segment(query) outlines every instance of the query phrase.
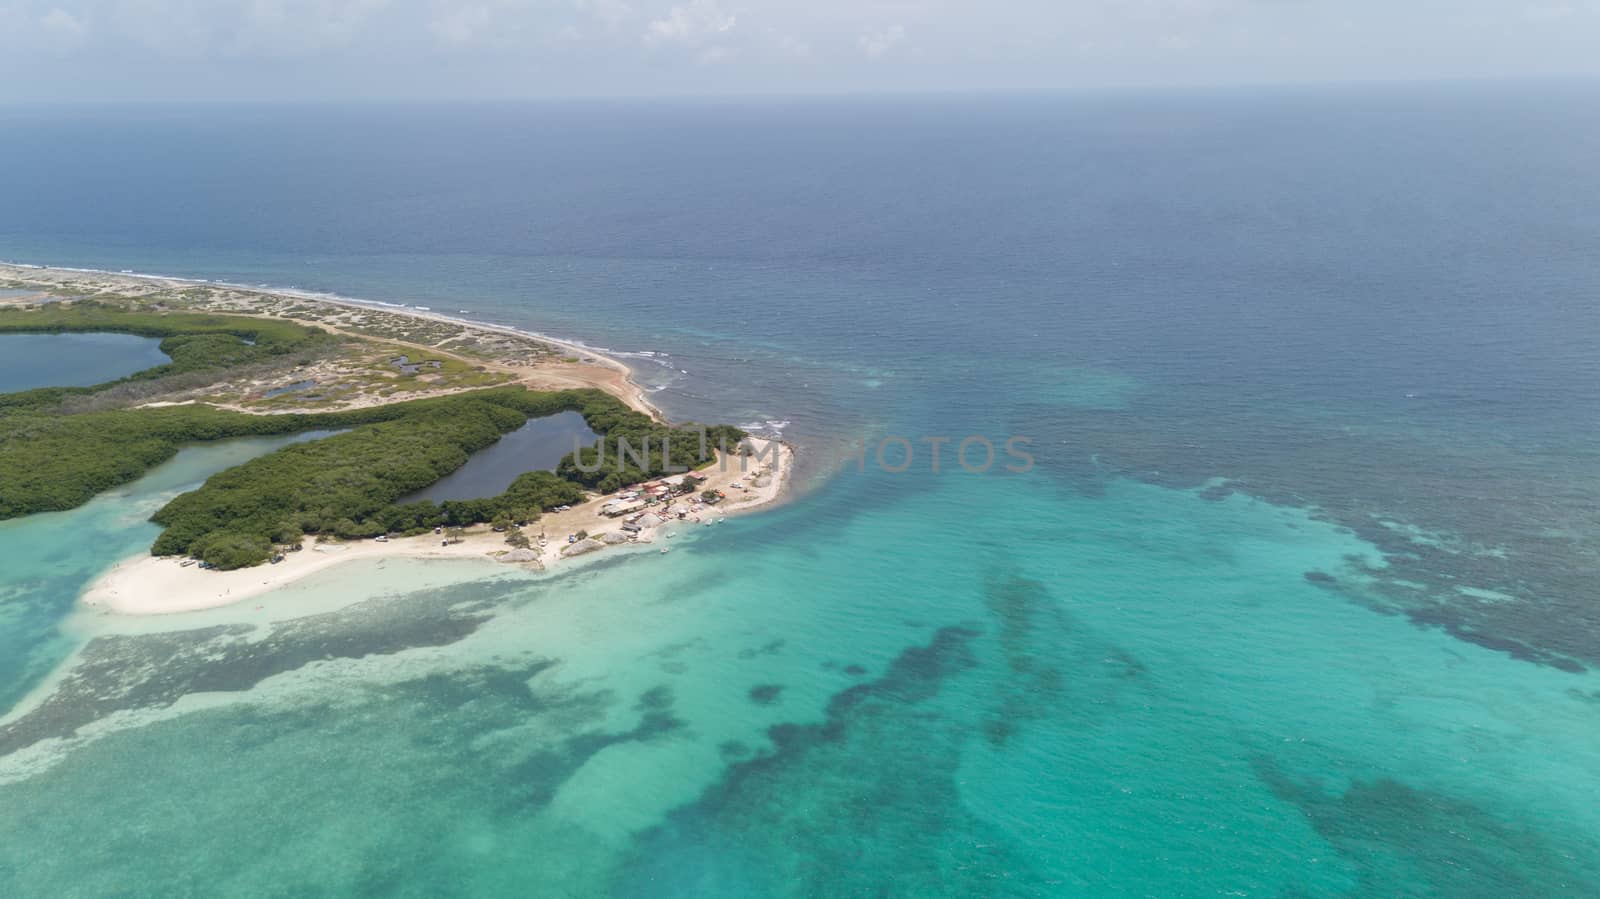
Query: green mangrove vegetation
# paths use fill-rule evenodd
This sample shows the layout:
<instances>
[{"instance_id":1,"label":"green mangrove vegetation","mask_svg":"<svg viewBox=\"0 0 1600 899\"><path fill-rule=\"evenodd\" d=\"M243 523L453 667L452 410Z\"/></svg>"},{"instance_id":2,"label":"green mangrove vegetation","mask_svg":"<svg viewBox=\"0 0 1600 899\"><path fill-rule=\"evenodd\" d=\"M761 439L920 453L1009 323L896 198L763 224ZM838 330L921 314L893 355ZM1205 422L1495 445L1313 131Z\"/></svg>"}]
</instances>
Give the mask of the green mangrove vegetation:
<instances>
[{"instance_id":1,"label":"green mangrove vegetation","mask_svg":"<svg viewBox=\"0 0 1600 899\"><path fill-rule=\"evenodd\" d=\"M0 308L0 333L114 332L161 338L160 348L172 361L106 383L85 387L51 387L0 395L0 410L23 408L39 409L57 405L67 398L97 393L115 386L203 372L215 372L330 347L339 339L325 330L293 322L251 317L161 311L157 306L133 308L87 300Z\"/></svg>"},{"instance_id":2,"label":"green mangrove vegetation","mask_svg":"<svg viewBox=\"0 0 1600 899\"><path fill-rule=\"evenodd\" d=\"M581 502L589 488L603 492L710 463L717 449L734 447L746 434L734 426L666 426L599 389L536 392L519 387L501 387L347 410L311 413L251 414L201 404L89 409L72 397L101 392L120 384L225 370L316 349L339 340L333 334L293 322L251 317L168 312L150 304L133 308L82 300L0 310L0 332L117 332L159 337L172 362L94 387L41 389L0 395L0 519L77 507L102 491L130 482L171 457L186 443L332 429L340 433L277 450L217 474L198 489L175 498L151 518L165 528L151 549L156 555L187 553L225 570L268 560L276 546L298 542L305 534L352 538L460 527L496 520L530 521L557 505ZM525 472L500 496L436 504L428 500L399 504L398 499L432 484L529 419L571 410L579 412L601 441L565 457L554 471Z\"/></svg>"},{"instance_id":3,"label":"green mangrove vegetation","mask_svg":"<svg viewBox=\"0 0 1600 899\"><path fill-rule=\"evenodd\" d=\"M603 438L594 446L582 449L562 459L556 472L567 479L604 493L674 472L680 472L701 466L714 458L713 452L719 449L733 450L746 435L745 431L730 425L662 425L618 402L613 409L582 410L589 427Z\"/></svg>"},{"instance_id":4,"label":"green mangrove vegetation","mask_svg":"<svg viewBox=\"0 0 1600 899\"><path fill-rule=\"evenodd\" d=\"M663 427L606 393L594 389L542 393L507 387L346 411L309 414L255 415L196 405L68 414L0 409L0 518L75 507L102 491L129 482L174 455L183 444L228 438L344 429L344 433L283 448L216 475L197 490L176 498L152 518L166 528L152 549L156 554L189 553L225 569L268 559L275 543L293 542L303 534L361 537L487 522L503 514L525 521L556 505L581 501L586 487L610 488L706 463L720 440L738 441L744 432L722 426L709 429L703 455L700 429ZM525 473L501 496L436 504L426 501L395 505L395 500L438 480L527 419L569 410L577 410L612 449L590 449L585 472L569 455L555 472Z\"/></svg>"},{"instance_id":5,"label":"green mangrove vegetation","mask_svg":"<svg viewBox=\"0 0 1600 899\"><path fill-rule=\"evenodd\" d=\"M392 420L364 426L312 442L285 447L213 476L199 489L178 497L151 517L165 529L152 548L153 554L191 554L224 569L266 560L274 544L295 543L305 534L327 534L348 539L393 532L412 533L443 525L466 525L489 519L514 503L520 516L531 517L558 504L582 500L582 489L547 472L548 480L525 478L501 497L441 510L429 501L395 506L396 499L430 484L464 464L471 453L488 446L523 423L530 414L547 414L573 404L574 396L523 392L492 396L444 397Z\"/></svg>"},{"instance_id":6,"label":"green mangrove vegetation","mask_svg":"<svg viewBox=\"0 0 1600 899\"><path fill-rule=\"evenodd\" d=\"M158 555L188 553L222 569L256 564L268 558L274 545L296 543L304 534L354 538L389 534L412 535L436 528L461 527L502 518L526 523L555 506L583 501L588 486L608 490L708 463L724 440L731 446L746 435L736 427L662 426L601 390L540 393L506 387L381 408L405 410L396 417L322 439L283 448L213 476L201 488L176 498L151 518L166 528L151 550ZM526 472L499 496L438 504L425 500L396 505L397 500L435 482L464 464L469 456L532 418L570 409L578 411L601 438L597 445L563 458L556 471Z\"/></svg>"},{"instance_id":7,"label":"green mangrove vegetation","mask_svg":"<svg viewBox=\"0 0 1600 899\"><path fill-rule=\"evenodd\" d=\"M199 404L67 414L56 411L0 407L0 519L77 507L100 492L130 482L171 457L185 444L237 437L291 434L314 430L342 429L425 414L458 398L444 397L353 410L310 414L254 415Z\"/></svg>"},{"instance_id":8,"label":"green mangrove vegetation","mask_svg":"<svg viewBox=\"0 0 1600 899\"><path fill-rule=\"evenodd\" d=\"M138 308L89 300L77 300L0 308L0 332L17 333L114 332L161 338L197 337L229 335L261 352L276 353L295 348L307 342L332 336L321 329L293 322L251 316L165 311L154 305Z\"/></svg>"}]
</instances>

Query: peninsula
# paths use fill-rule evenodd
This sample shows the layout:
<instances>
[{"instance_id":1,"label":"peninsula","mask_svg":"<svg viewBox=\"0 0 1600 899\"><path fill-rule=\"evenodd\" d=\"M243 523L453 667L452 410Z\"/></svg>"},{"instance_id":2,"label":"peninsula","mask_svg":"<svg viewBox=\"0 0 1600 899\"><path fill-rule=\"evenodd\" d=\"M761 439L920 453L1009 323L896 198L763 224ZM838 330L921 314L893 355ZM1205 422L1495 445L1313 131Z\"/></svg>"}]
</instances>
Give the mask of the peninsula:
<instances>
[{"instance_id":1,"label":"peninsula","mask_svg":"<svg viewBox=\"0 0 1600 899\"><path fill-rule=\"evenodd\" d=\"M170 363L91 387L51 387L0 395L0 518L75 507L105 489L133 480L189 443L240 436L316 432L313 439L281 448L227 470L167 504L151 518L165 528L147 556L122 561L87 589L83 602L122 614L157 614L206 608L241 601L346 560L388 555L497 561L538 569L606 548L639 544L769 504L782 496L792 471L792 448L725 425L668 424L629 378L627 366L585 347L509 328L453 319L424 310L231 285L122 274L0 264L0 333L120 332L159 338ZM599 441L568 455L552 470L527 470L498 496L441 502L407 500L526 422L560 412L578 412Z\"/></svg>"}]
</instances>

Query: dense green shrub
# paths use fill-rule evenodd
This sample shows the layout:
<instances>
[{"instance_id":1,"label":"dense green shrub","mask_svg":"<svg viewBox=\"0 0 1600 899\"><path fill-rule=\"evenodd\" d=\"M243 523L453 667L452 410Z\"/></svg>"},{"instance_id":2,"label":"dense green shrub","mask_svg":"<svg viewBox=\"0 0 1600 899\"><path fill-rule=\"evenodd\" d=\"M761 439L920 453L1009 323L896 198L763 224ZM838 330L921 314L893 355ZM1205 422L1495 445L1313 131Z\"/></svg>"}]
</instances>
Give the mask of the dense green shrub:
<instances>
[{"instance_id":1,"label":"dense green shrub","mask_svg":"<svg viewBox=\"0 0 1600 899\"><path fill-rule=\"evenodd\" d=\"M733 449L747 433L730 425L703 426L691 424L674 427L664 425L614 400L611 405L595 403L593 408L580 409L591 429L603 437L596 445L562 459L556 473L569 480L605 492L700 466L713 457L712 453L721 448Z\"/></svg>"},{"instance_id":2,"label":"dense green shrub","mask_svg":"<svg viewBox=\"0 0 1600 899\"><path fill-rule=\"evenodd\" d=\"M582 502L586 487L607 491L706 463L716 448L735 444L745 433L729 426L668 428L598 389L542 392L506 387L348 411L308 414L252 415L200 405L67 413L59 401L121 382L89 388L52 388L0 395L0 519L76 507L102 491L133 480L174 455L183 444L236 437L292 434L313 430L342 430L338 435L285 447L215 475L198 489L176 498L151 517L165 528L151 550L157 554L188 553L222 569L258 564L270 557L273 545L293 543L308 533L358 539L386 533L415 534L439 527L457 528L502 517L523 523L558 505ZM160 336L172 363L131 375L123 382L236 365L305 348L332 336L298 324L246 317L137 311L83 301L38 309L0 311L0 332L115 331ZM525 472L500 496L462 501L395 503L399 499L438 480L527 419L578 410L603 443L562 460L556 472Z\"/></svg>"},{"instance_id":3,"label":"dense green shrub","mask_svg":"<svg viewBox=\"0 0 1600 899\"><path fill-rule=\"evenodd\" d=\"M229 570L256 565L269 559L273 549L271 541L259 535L226 531L219 531L205 537L190 548L190 554L219 569Z\"/></svg>"},{"instance_id":4,"label":"dense green shrub","mask_svg":"<svg viewBox=\"0 0 1600 899\"><path fill-rule=\"evenodd\" d=\"M251 535L265 541L307 533L357 538L389 533L413 534L439 527L458 527L491 520L525 522L558 505L580 502L584 497L583 485L572 477L546 471L525 472L500 496L463 501L395 503L399 499L433 483L465 463L468 457L522 424L530 414L542 415L575 407L589 418L592 428L625 427L634 415L656 430L667 432L605 393L587 390L542 395L517 389L499 389L411 404L404 415L316 441L285 447L214 476L198 489L178 497L151 517L166 528L151 550L157 554L192 553L224 535ZM657 456L651 464L699 462L698 431L673 432L685 446ZM625 469L600 475L602 481L623 476ZM561 470L574 470L570 456L561 462Z\"/></svg>"},{"instance_id":5,"label":"dense green shrub","mask_svg":"<svg viewBox=\"0 0 1600 899\"><path fill-rule=\"evenodd\" d=\"M345 537L366 536L390 530L378 515L400 497L433 483L465 463L471 453L488 446L526 421L524 413L488 401L465 399L444 408L415 412L397 420L364 426L323 439L284 447L213 476L198 490L179 496L151 517L166 528L152 549L157 554L187 553L198 540L219 532L249 533L267 540L290 522L305 533L330 533Z\"/></svg>"},{"instance_id":6,"label":"dense green shrub","mask_svg":"<svg viewBox=\"0 0 1600 899\"><path fill-rule=\"evenodd\" d=\"M58 404L68 397L92 394L116 385L205 370L219 370L310 349L337 341L335 336L321 329L292 322L253 317L135 310L88 300L32 306L0 308L0 333L115 332L163 338L160 347L172 361L102 384L86 387L49 387L0 395L0 412L10 409L42 409Z\"/></svg>"},{"instance_id":7,"label":"dense green shrub","mask_svg":"<svg viewBox=\"0 0 1600 899\"><path fill-rule=\"evenodd\" d=\"M469 402L486 402L518 414L517 420L586 408L605 409L609 404L625 408L621 402L597 390L537 393L513 387L337 412L306 414L252 415L197 405L94 412L68 415L38 410L0 410L0 519L76 507L102 491L130 482L174 455L182 444L236 437L277 435L347 428L439 412L445 415Z\"/></svg>"}]
</instances>

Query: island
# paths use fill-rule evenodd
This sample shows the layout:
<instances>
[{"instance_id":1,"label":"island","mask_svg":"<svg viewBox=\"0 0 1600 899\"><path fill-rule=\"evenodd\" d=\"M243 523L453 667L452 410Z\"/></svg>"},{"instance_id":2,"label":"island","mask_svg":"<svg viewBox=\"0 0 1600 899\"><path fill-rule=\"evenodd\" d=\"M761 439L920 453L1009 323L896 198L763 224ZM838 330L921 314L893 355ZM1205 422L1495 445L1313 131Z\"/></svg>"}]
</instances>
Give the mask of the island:
<instances>
[{"instance_id":1,"label":"island","mask_svg":"<svg viewBox=\"0 0 1600 899\"><path fill-rule=\"evenodd\" d=\"M141 476L190 444L245 436L310 435L215 475L157 510L150 519L163 528L147 556L122 561L95 581L82 597L86 604L126 615L191 611L242 601L347 560L385 555L480 559L537 570L612 547L635 546L776 502L784 494L793 470L793 448L724 424L670 423L645 398L622 363L585 347L518 330L447 317L428 310L206 282L0 264L0 334L120 333L156 338L170 361L103 384L0 392L0 519L72 508ZM497 495L438 501L413 498L530 421L563 413L578 414L595 441L564 455L554 467L521 472Z\"/></svg>"}]
</instances>

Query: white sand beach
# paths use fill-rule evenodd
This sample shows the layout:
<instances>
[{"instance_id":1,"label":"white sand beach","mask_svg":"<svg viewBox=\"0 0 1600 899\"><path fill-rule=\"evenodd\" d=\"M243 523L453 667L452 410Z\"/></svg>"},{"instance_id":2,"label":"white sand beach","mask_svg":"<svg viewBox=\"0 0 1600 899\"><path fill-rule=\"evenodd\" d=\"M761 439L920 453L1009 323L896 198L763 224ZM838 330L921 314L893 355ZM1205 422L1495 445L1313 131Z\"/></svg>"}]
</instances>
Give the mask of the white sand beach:
<instances>
[{"instance_id":1,"label":"white sand beach","mask_svg":"<svg viewBox=\"0 0 1600 899\"><path fill-rule=\"evenodd\" d=\"M323 543L308 539L301 551L288 553L282 562L229 571L205 570L174 557L135 556L119 563L92 582L80 599L85 606L120 615L155 615L204 610L244 602L300 580L316 572L351 560L389 557L477 559L491 566L511 550L503 534L481 526L470 530L462 541L446 545L441 535L429 534L405 538ZM783 499L792 482L794 457L791 446L750 437L755 458L720 454L716 464L702 471L708 478L692 494L675 499L664 524L642 530L638 537L610 545L622 546L654 542L662 534L688 527L709 527L721 519L773 505ZM598 496L567 511L546 513L522 531L533 541L536 558L520 565L546 569L586 555L565 555L569 535L587 531L590 541L623 533L625 518L604 516L601 508L616 495ZM695 509L695 496L706 488L722 491L728 497L716 505ZM542 549L536 544L542 532L548 541Z\"/></svg>"}]
</instances>

